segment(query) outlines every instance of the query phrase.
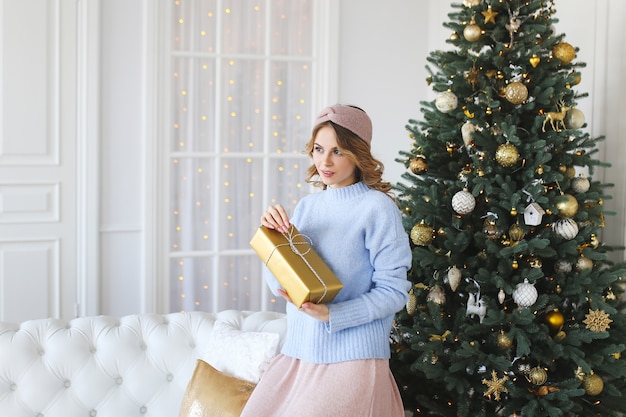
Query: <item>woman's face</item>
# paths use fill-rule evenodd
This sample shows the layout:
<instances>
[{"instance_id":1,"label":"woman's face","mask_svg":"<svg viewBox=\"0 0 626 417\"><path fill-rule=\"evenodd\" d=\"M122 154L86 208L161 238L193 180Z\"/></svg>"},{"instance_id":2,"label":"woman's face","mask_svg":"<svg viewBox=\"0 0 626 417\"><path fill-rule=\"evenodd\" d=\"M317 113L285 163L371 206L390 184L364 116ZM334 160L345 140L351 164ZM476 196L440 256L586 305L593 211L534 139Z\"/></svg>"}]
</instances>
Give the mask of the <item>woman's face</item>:
<instances>
[{"instance_id":1,"label":"woman's face","mask_svg":"<svg viewBox=\"0 0 626 417\"><path fill-rule=\"evenodd\" d=\"M342 153L338 146L336 133L332 127L327 125L320 128L315 137L312 154L313 161L319 175L323 183L329 187L334 188L344 187L355 183L355 163L349 158Z\"/></svg>"}]
</instances>

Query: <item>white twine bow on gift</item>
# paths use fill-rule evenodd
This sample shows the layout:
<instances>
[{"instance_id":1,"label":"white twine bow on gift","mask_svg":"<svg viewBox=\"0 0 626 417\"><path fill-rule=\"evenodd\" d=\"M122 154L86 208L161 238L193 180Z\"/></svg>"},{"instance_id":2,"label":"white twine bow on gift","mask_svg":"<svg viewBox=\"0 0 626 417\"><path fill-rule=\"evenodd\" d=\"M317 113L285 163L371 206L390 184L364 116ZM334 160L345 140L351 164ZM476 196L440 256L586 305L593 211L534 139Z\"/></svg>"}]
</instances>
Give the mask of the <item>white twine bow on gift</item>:
<instances>
[{"instance_id":1,"label":"white twine bow on gift","mask_svg":"<svg viewBox=\"0 0 626 417\"><path fill-rule=\"evenodd\" d=\"M314 303L319 304L324 299L327 294L327 287L323 279L318 274L313 267L308 261L305 256L311 251L312 241L308 236L300 233L294 234L294 228L292 225L286 233L280 232L287 241L287 243L277 244L272 250L268 256L265 265L267 266L274 252L280 247L289 246L292 252L300 257L324 288L322 296ZM308 246L305 252L301 252L297 246L298 245L306 245ZM303 237L307 241L294 241L294 239L299 236Z\"/></svg>"}]
</instances>

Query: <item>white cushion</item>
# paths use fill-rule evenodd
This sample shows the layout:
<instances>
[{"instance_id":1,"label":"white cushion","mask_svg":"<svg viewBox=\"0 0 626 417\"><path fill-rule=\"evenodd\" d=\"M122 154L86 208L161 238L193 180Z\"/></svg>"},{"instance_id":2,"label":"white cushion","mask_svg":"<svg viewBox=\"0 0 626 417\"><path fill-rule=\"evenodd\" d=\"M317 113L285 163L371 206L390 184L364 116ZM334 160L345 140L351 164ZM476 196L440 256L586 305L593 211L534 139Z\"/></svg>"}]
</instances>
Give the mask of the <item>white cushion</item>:
<instances>
[{"instance_id":1,"label":"white cushion","mask_svg":"<svg viewBox=\"0 0 626 417\"><path fill-rule=\"evenodd\" d=\"M203 359L216 369L228 375L251 382L256 384L274 356L277 354L280 338L279 334L271 332L256 332L239 330L240 326L235 325L226 321L217 320L213 328L213 334L208 343L207 354Z\"/></svg>"}]
</instances>

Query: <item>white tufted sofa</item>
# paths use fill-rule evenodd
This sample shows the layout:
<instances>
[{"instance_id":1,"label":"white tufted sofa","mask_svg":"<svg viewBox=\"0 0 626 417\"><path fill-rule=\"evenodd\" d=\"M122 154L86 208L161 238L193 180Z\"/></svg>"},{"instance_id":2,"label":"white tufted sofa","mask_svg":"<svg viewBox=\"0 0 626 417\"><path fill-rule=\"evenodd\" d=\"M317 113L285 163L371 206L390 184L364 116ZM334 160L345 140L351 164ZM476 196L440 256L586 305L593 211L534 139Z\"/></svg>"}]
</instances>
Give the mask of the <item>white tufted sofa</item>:
<instances>
[{"instance_id":1,"label":"white tufted sofa","mask_svg":"<svg viewBox=\"0 0 626 417\"><path fill-rule=\"evenodd\" d=\"M183 396L198 358L207 355L205 347L212 336L212 329L216 320L223 320L243 331L268 332L278 333L282 344L286 330L286 319L283 314L268 312L246 312L230 310L217 313L193 312L162 315L148 314L127 316L119 318L103 316L79 318L68 321L53 319L30 320L20 324L0 322L0 417L177 417Z\"/></svg>"}]
</instances>

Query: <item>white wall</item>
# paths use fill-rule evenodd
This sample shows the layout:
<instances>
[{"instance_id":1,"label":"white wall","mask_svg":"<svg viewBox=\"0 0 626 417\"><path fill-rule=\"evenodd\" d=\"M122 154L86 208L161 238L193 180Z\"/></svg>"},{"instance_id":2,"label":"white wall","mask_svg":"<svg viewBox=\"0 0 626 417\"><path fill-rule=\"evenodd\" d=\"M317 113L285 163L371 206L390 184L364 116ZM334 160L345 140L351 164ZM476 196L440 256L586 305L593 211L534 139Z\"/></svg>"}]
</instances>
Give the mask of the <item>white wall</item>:
<instances>
[{"instance_id":1,"label":"white wall","mask_svg":"<svg viewBox=\"0 0 626 417\"><path fill-rule=\"evenodd\" d=\"M427 96L425 61L428 50L428 2L409 0L372 1L368 0L340 0L340 19L338 101L344 104L354 104L368 112L373 122L372 152L385 164L385 180L397 183L405 170L401 163L395 162L399 150L409 150L412 142L405 127L409 119L419 116L419 102Z\"/></svg>"}]
</instances>

